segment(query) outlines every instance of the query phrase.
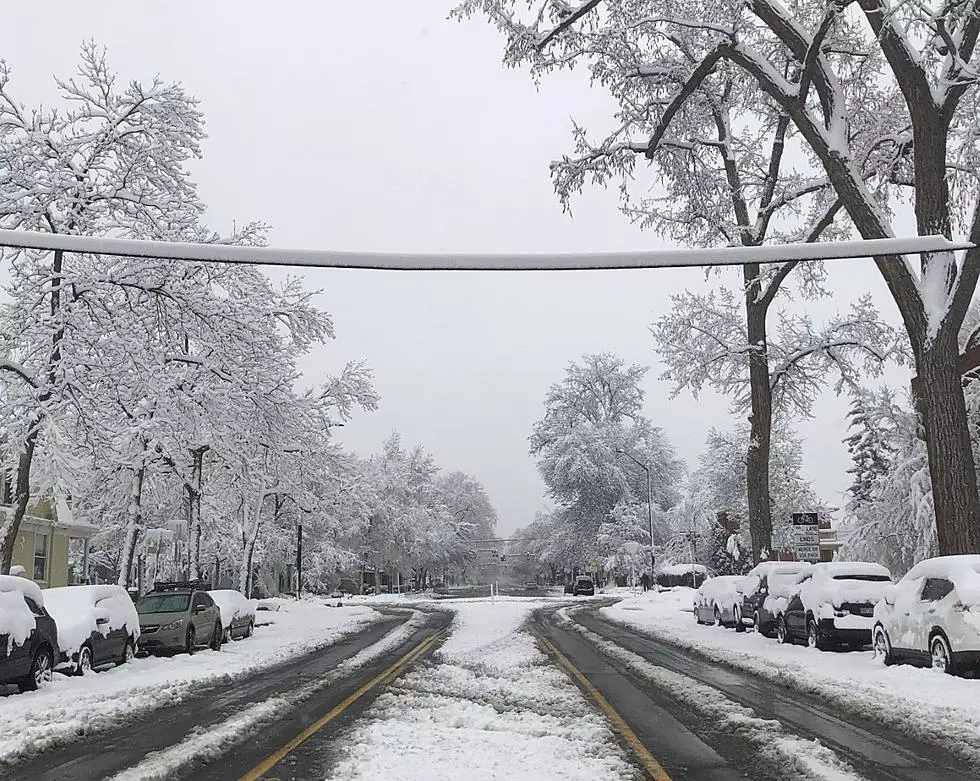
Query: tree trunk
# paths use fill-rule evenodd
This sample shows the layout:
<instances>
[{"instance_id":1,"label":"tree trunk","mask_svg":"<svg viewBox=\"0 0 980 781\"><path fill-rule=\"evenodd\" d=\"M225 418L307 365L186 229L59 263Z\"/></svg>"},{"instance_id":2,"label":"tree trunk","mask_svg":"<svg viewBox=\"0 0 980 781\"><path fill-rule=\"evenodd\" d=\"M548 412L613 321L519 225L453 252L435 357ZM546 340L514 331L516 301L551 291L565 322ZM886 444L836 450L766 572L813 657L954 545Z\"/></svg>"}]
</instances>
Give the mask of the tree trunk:
<instances>
[{"instance_id":1,"label":"tree trunk","mask_svg":"<svg viewBox=\"0 0 980 781\"><path fill-rule=\"evenodd\" d=\"M3 556L0 562L0 573L8 575L12 562L12 557L21 523L26 514L30 495L30 475L40 423L40 418L38 417L25 440L23 449L19 456L15 489L14 508L12 517L8 524L4 524L5 537L3 539Z\"/></svg>"},{"instance_id":2,"label":"tree trunk","mask_svg":"<svg viewBox=\"0 0 980 781\"><path fill-rule=\"evenodd\" d=\"M243 550L242 565L239 576L239 589L246 597L250 597L252 582L252 563L259 530L263 506L268 490L264 479L262 479L252 513L248 531L245 537L245 549Z\"/></svg>"},{"instance_id":3,"label":"tree trunk","mask_svg":"<svg viewBox=\"0 0 980 781\"><path fill-rule=\"evenodd\" d=\"M921 397L919 407L925 431L930 474L932 482L939 553L943 555L980 553L980 509L977 502L978 491L976 469L973 459L968 421L958 366L958 345L952 329L944 329L944 333L916 355Z\"/></svg>"},{"instance_id":4,"label":"tree trunk","mask_svg":"<svg viewBox=\"0 0 980 781\"><path fill-rule=\"evenodd\" d=\"M772 525L769 476L772 412L772 401L768 359L766 321L767 307L758 301L760 265L752 264L743 267L746 286L746 317L748 341L752 349L749 355L749 370L751 403L749 447L746 456L746 483L750 534L752 543L753 561L758 562L770 554L772 546Z\"/></svg>"},{"instance_id":5,"label":"tree trunk","mask_svg":"<svg viewBox=\"0 0 980 781\"><path fill-rule=\"evenodd\" d=\"M118 585L128 589L130 583L130 577L140 529L142 525L142 496L145 474L145 464L141 464L134 473L131 485L129 506L127 510L127 532L121 559Z\"/></svg>"},{"instance_id":6,"label":"tree trunk","mask_svg":"<svg viewBox=\"0 0 980 781\"><path fill-rule=\"evenodd\" d=\"M200 550L201 522L200 510L203 478L203 455L210 448L205 445L191 449L192 463L192 471L191 482L185 485L188 504L188 538L193 546L192 569L195 577L201 578Z\"/></svg>"}]
</instances>

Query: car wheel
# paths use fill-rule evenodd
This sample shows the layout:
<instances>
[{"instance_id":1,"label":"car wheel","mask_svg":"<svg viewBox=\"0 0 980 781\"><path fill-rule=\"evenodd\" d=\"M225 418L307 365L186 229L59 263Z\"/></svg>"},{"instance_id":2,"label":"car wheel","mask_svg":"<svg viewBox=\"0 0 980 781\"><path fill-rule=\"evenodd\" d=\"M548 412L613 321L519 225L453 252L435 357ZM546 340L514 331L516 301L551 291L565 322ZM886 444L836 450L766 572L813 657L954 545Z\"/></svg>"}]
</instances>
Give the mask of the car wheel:
<instances>
[{"instance_id":1,"label":"car wheel","mask_svg":"<svg viewBox=\"0 0 980 781\"><path fill-rule=\"evenodd\" d=\"M213 630L210 645L211 650L221 651L222 642L224 637L224 631L220 623L216 623Z\"/></svg>"},{"instance_id":2,"label":"car wheel","mask_svg":"<svg viewBox=\"0 0 980 781\"><path fill-rule=\"evenodd\" d=\"M126 642L123 655L121 661L124 664L133 661L136 655L136 645L135 640L131 637L129 637Z\"/></svg>"},{"instance_id":3,"label":"car wheel","mask_svg":"<svg viewBox=\"0 0 980 781\"><path fill-rule=\"evenodd\" d=\"M768 636L768 632L764 631L764 627L762 625L760 612L757 609L753 614L753 621L754 627L756 632L765 636Z\"/></svg>"},{"instance_id":4,"label":"car wheel","mask_svg":"<svg viewBox=\"0 0 980 781\"><path fill-rule=\"evenodd\" d=\"M718 627L722 627L723 623L721 615L719 608L715 605L714 612L714 625Z\"/></svg>"},{"instance_id":5,"label":"car wheel","mask_svg":"<svg viewBox=\"0 0 980 781\"><path fill-rule=\"evenodd\" d=\"M791 640L788 634L784 617L781 615L777 618L776 627L776 635L777 641L781 644L788 644Z\"/></svg>"},{"instance_id":6,"label":"car wheel","mask_svg":"<svg viewBox=\"0 0 980 781\"><path fill-rule=\"evenodd\" d=\"M952 658L952 654L950 646L944 635L938 634L932 640L930 644L930 649L933 668L948 674L955 674L955 668Z\"/></svg>"},{"instance_id":7,"label":"car wheel","mask_svg":"<svg viewBox=\"0 0 980 781\"><path fill-rule=\"evenodd\" d=\"M819 650L828 650L825 642L821 639L816 621L813 619L809 619L807 626L807 645L812 648L815 648Z\"/></svg>"},{"instance_id":8,"label":"car wheel","mask_svg":"<svg viewBox=\"0 0 980 781\"><path fill-rule=\"evenodd\" d=\"M37 690L42 685L51 681L53 676L53 656L51 652L45 645L36 651L32 660L30 671L18 684L21 692Z\"/></svg>"},{"instance_id":9,"label":"car wheel","mask_svg":"<svg viewBox=\"0 0 980 781\"><path fill-rule=\"evenodd\" d=\"M889 666L895 663L895 658L892 652L888 635L881 624L875 626L872 637L872 643L873 657L885 665Z\"/></svg>"},{"instance_id":10,"label":"car wheel","mask_svg":"<svg viewBox=\"0 0 980 781\"><path fill-rule=\"evenodd\" d=\"M185 650L189 655L193 655L195 651L196 643L195 631L193 626L189 626L185 636Z\"/></svg>"},{"instance_id":11,"label":"car wheel","mask_svg":"<svg viewBox=\"0 0 980 781\"><path fill-rule=\"evenodd\" d=\"M254 632L254 623L250 621L247 626L246 631L244 635L245 638L251 638Z\"/></svg>"},{"instance_id":12,"label":"car wheel","mask_svg":"<svg viewBox=\"0 0 980 781\"><path fill-rule=\"evenodd\" d=\"M87 646L83 646L79 652L79 657L74 671L76 675L83 676L92 672L92 653L91 648Z\"/></svg>"},{"instance_id":13,"label":"car wheel","mask_svg":"<svg viewBox=\"0 0 980 781\"><path fill-rule=\"evenodd\" d=\"M742 620L741 608L737 605L733 607L733 613L735 624L735 632L740 633L745 632L745 626Z\"/></svg>"},{"instance_id":14,"label":"car wheel","mask_svg":"<svg viewBox=\"0 0 980 781\"><path fill-rule=\"evenodd\" d=\"M235 639L232 630L230 626L223 631L223 642L227 643L234 639Z\"/></svg>"}]
</instances>

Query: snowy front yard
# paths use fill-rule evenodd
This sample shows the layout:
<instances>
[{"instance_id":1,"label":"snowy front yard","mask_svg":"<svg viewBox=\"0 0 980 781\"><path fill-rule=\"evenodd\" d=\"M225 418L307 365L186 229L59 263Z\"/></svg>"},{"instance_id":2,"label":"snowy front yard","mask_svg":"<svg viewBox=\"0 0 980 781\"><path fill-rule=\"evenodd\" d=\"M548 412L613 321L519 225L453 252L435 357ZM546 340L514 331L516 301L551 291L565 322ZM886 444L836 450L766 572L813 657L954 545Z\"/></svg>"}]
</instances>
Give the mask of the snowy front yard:
<instances>
[{"instance_id":1,"label":"snowy front yard","mask_svg":"<svg viewBox=\"0 0 980 781\"><path fill-rule=\"evenodd\" d=\"M696 624L692 610L694 591L685 587L659 593L654 591L625 599L600 611L604 617L696 651L708 658L820 697L842 708L912 735L949 746L962 756L980 761L980 681L952 677L931 669L920 669L908 666L885 667L869 651L851 652L822 652L802 646L781 645L754 632L737 633L733 630Z\"/></svg>"},{"instance_id":2,"label":"snowy front yard","mask_svg":"<svg viewBox=\"0 0 980 781\"><path fill-rule=\"evenodd\" d=\"M402 781L430 779L434 768L452 768L456 776L469 779L524 779L528 781L633 778L635 773L605 722L561 671L552 665L522 626L529 614L545 602L503 597L495 601L441 601L438 606L456 611L450 637L428 662L395 681L343 739L343 754L330 777L332 781L384 778L394 773Z\"/></svg>"},{"instance_id":3,"label":"snowy front yard","mask_svg":"<svg viewBox=\"0 0 980 781\"><path fill-rule=\"evenodd\" d=\"M138 658L128 664L82 677L67 677L57 673L53 682L36 692L0 696L0 758L12 760L77 739L93 729L102 729L134 719L151 710L175 704L198 692L204 685L237 679L336 641L340 636L357 630L381 617L376 611L364 606L335 608L313 600L298 602L283 601L279 612L258 612L255 635L251 638L226 643L220 652L207 650L188 656Z\"/></svg>"}]
</instances>

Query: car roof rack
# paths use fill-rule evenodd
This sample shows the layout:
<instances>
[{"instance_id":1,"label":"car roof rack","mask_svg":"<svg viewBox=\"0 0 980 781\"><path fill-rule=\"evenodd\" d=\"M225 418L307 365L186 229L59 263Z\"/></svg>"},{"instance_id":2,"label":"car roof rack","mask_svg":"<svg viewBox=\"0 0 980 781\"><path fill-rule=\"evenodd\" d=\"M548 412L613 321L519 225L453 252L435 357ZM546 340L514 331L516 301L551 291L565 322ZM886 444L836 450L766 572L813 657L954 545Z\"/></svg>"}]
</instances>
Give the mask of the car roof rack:
<instances>
[{"instance_id":1,"label":"car roof rack","mask_svg":"<svg viewBox=\"0 0 980 781\"><path fill-rule=\"evenodd\" d=\"M166 591L186 589L191 589L210 590L210 583L200 579L194 580L165 582L154 582L153 591Z\"/></svg>"}]
</instances>

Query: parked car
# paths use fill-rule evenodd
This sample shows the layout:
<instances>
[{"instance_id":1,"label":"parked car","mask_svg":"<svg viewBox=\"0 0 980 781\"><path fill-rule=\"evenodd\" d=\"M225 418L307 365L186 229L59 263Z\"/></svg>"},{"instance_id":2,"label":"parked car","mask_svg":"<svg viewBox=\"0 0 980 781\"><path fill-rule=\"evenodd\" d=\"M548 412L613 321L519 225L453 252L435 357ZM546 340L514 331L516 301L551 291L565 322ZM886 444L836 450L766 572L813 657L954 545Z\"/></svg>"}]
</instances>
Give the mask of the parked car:
<instances>
[{"instance_id":1,"label":"parked car","mask_svg":"<svg viewBox=\"0 0 980 781\"><path fill-rule=\"evenodd\" d=\"M806 562L765 561L755 566L737 586L741 599L736 602L737 615L735 619L736 631L743 631L746 625L755 627L756 631L770 637L774 630L774 617L771 611L773 603L766 604L770 591L770 586L779 584L781 580L790 581L798 575L809 570L813 565Z\"/></svg>"},{"instance_id":2,"label":"parked car","mask_svg":"<svg viewBox=\"0 0 980 781\"><path fill-rule=\"evenodd\" d=\"M84 674L98 668L128 662L135 656L140 633L138 613L127 590L117 585L78 585L48 589L44 591L45 607L57 624L59 645L63 658L62 664L75 674Z\"/></svg>"},{"instance_id":3,"label":"parked car","mask_svg":"<svg viewBox=\"0 0 980 781\"><path fill-rule=\"evenodd\" d=\"M583 595L594 596L595 592L595 587L592 578L588 576L577 576L573 584L573 596Z\"/></svg>"},{"instance_id":4,"label":"parked car","mask_svg":"<svg viewBox=\"0 0 980 781\"><path fill-rule=\"evenodd\" d=\"M257 605L258 601L248 599L237 590L229 589L220 589L206 592L219 608L223 630L223 641L235 640L252 636L254 630Z\"/></svg>"},{"instance_id":5,"label":"parked car","mask_svg":"<svg viewBox=\"0 0 980 781\"><path fill-rule=\"evenodd\" d=\"M776 616L776 636L781 643L804 641L810 646L823 650L842 647L862 647L871 644L874 608L892 581L889 570L878 564L867 562L832 562L816 564L810 571L798 576L785 609Z\"/></svg>"},{"instance_id":6,"label":"parked car","mask_svg":"<svg viewBox=\"0 0 980 781\"><path fill-rule=\"evenodd\" d=\"M156 583L154 589L142 597L136 604L140 622L141 648L151 653L163 653L184 651L192 655L198 647L209 646L214 650L220 650L224 634L219 608L208 594L206 585L199 581Z\"/></svg>"},{"instance_id":7,"label":"parked car","mask_svg":"<svg viewBox=\"0 0 980 781\"><path fill-rule=\"evenodd\" d=\"M735 626L735 614L736 603L739 598L737 587L745 577L740 575L727 575L709 578L699 588L695 595L694 604L694 612L697 623L711 623L721 626Z\"/></svg>"},{"instance_id":8,"label":"parked car","mask_svg":"<svg viewBox=\"0 0 980 781\"><path fill-rule=\"evenodd\" d=\"M980 668L980 555L955 555L927 559L914 566L904 577L885 591L884 598L875 606L873 637L875 654L883 659L885 663L905 662L937 668L951 674Z\"/></svg>"},{"instance_id":9,"label":"parked car","mask_svg":"<svg viewBox=\"0 0 980 781\"><path fill-rule=\"evenodd\" d=\"M0 684L16 684L22 692L34 690L51 680L54 668L60 657L56 624L44 607L43 592L34 582L19 576L0 575Z\"/></svg>"}]
</instances>

